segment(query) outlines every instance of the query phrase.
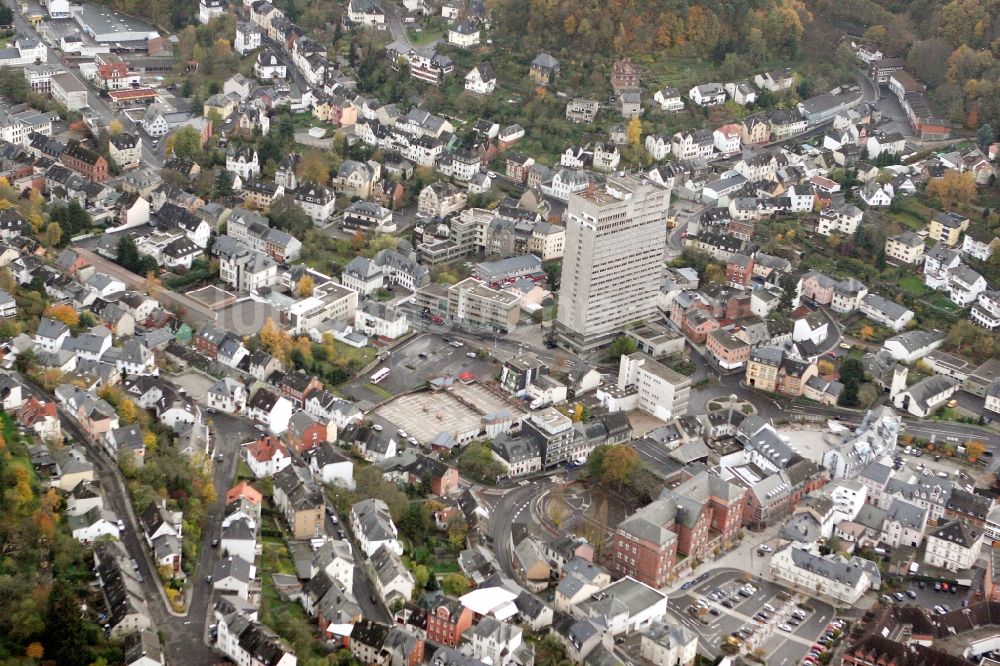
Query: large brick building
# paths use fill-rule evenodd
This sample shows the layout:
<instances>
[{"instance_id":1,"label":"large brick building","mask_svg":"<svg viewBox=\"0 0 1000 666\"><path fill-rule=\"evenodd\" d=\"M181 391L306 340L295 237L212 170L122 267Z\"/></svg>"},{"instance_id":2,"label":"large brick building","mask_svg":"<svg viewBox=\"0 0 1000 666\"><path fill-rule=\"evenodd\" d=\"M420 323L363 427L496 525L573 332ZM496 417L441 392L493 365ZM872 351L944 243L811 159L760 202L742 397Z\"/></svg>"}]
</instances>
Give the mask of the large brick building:
<instances>
[{"instance_id":1,"label":"large brick building","mask_svg":"<svg viewBox=\"0 0 1000 666\"><path fill-rule=\"evenodd\" d=\"M96 182L105 182L109 176L107 160L99 154L78 143L71 143L62 155L60 159L65 166L80 173L87 178Z\"/></svg>"},{"instance_id":2,"label":"large brick building","mask_svg":"<svg viewBox=\"0 0 1000 666\"><path fill-rule=\"evenodd\" d=\"M427 639L436 643L455 647L459 642L463 633L472 626L473 611L454 598L443 597L427 614Z\"/></svg>"},{"instance_id":3,"label":"large brick building","mask_svg":"<svg viewBox=\"0 0 1000 666\"><path fill-rule=\"evenodd\" d=\"M694 559L703 559L716 548L725 548L734 542L742 525L747 490L724 480L701 465L694 465L684 472L684 479L677 487L663 491L660 497L624 521L616 530L612 545L612 572L622 576L631 576L652 587L663 587ZM678 562L677 554L686 556Z\"/></svg>"}]
</instances>

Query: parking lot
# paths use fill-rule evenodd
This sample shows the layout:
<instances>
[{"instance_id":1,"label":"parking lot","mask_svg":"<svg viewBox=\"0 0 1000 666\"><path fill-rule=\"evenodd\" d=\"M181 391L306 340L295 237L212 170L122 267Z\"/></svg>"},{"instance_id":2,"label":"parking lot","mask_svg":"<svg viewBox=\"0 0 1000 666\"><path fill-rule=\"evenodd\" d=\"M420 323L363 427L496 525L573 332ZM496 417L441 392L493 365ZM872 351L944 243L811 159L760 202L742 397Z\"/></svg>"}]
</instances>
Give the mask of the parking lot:
<instances>
[{"instance_id":1,"label":"parking lot","mask_svg":"<svg viewBox=\"0 0 1000 666\"><path fill-rule=\"evenodd\" d=\"M376 404L387 399L385 394L396 395L418 389L434 378L443 377L456 378L467 371L477 377L493 377L498 369L491 359L470 358L468 354L476 351L467 344L457 348L445 343L437 336L420 334L393 350L390 357L378 367L390 367L391 373L374 390L369 383L370 372L347 384L344 389L346 396L356 400Z\"/></svg>"},{"instance_id":2,"label":"parking lot","mask_svg":"<svg viewBox=\"0 0 1000 666\"><path fill-rule=\"evenodd\" d=\"M934 582L926 582L922 589L917 581L908 581L908 586L900 593L905 595L901 601L893 597L892 603L897 603L901 605L917 605L932 611L937 606L941 606L948 610L954 610L961 607L971 592L968 588L961 587L955 592L934 589ZM912 591L917 598L910 597L906 591Z\"/></svg>"},{"instance_id":3,"label":"parking lot","mask_svg":"<svg viewBox=\"0 0 1000 666\"><path fill-rule=\"evenodd\" d=\"M188 370L179 374L164 377L184 389L187 395L198 403L205 404L208 391L215 382L215 380L206 375L194 370Z\"/></svg>"},{"instance_id":4,"label":"parking lot","mask_svg":"<svg viewBox=\"0 0 1000 666\"><path fill-rule=\"evenodd\" d=\"M743 629L754 632L745 639L744 651L763 650L768 664L788 666L800 663L818 637L822 635L833 616L833 609L826 603L810 599L800 607L801 595L788 593L779 586L766 581L754 580L752 584L759 589L749 597L739 595L737 591L743 585L740 572L730 572L709 577L706 581L693 586L680 597L671 598L671 608L681 621L701 637L701 649L716 654L721 654L721 647L727 636ZM701 598L719 615L707 611L703 615L704 624L687 612L689 606L696 605ZM784 631L778 627L786 623L792 631ZM792 616L796 611L803 615L801 620ZM758 615L762 610L769 615L766 619ZM717 600L711 600L711 594L716 594ZM774 611L766 610L769 605Z\"/></svg>"},{"instance_id":5,"label":"parking lot","mask_svg":"<svg viewBox=\"0 0 1000 666\"><path fill-rule=\"evenodd\" d=\"M445 392L428 392L403 395L377 408L374 413L394 429L402 429L422 444L430 443L440 432L448 432L455 436L479 429L481 418L479 414L464 405L451 395Z\"/></svg>"}]
</instances>

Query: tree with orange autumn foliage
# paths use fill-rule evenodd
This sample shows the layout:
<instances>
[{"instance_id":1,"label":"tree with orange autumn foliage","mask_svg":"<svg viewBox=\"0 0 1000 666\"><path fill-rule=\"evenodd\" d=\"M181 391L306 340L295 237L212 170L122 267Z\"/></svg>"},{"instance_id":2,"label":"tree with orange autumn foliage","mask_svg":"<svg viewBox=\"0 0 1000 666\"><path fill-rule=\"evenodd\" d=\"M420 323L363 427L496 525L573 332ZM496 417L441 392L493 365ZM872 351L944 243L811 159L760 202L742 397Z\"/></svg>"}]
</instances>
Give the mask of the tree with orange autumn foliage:
<instances>
[{"instance_id":1,"label":"tree with orange autumn foliage","mask_svg":"<svg viewBox=\"0 0 1000 666\"><path fill-rule=\"evenodd\" d=\"M6 500L18 510L22 510L28 507L31 503L33 499L33 494L30 482L30 477L26 469L22 466L13 467L12 474L14 482L13 486L7 490Z\"/></svg>"},{"instance_id":2,"label":"tree with orange autumn foliage","mask_svg":"<svg viewBox=\"0 0 1000 666\"><path fill-rule=\"evenodd\" d=\"M44 648L42 644L36 641L29 644L25 652L26 656L31 659L40 660L44 657Z\"/></svg>"},{"instance_id":3,"label":"tree with orange autumn foliage","mask_svg":"<svg viewBox=\"0 0 1000 666\"><path fill-rule=\"evenodd\" d=\"M79 314L70 304L59 304L50 306L43 311L43 316L59 321L72 328L74 328L79 325Z\"/></svg>"},{"instance_id":4,"label":"tree with orange autumn foliage","mask_svg":"<svg viewBox=\"0 0 1000 666\"><path fill-rule=\"evenodd\" d=\"M926 186L925 193L930 197L937 198L945 208L953 208L961 202L970 201L976 194L976 186L972 172L959 173L955 171L949 170L940 178L933 178Z\"/></svg>"}]
</instances>

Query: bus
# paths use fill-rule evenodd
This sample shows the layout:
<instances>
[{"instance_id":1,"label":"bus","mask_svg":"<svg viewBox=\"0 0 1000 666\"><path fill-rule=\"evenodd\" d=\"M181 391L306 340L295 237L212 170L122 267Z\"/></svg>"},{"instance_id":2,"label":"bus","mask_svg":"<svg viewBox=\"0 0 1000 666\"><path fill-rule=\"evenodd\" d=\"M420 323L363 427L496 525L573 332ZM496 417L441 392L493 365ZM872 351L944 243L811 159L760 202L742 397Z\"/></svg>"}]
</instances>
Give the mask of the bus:
<instances>
[{"instance_id":1,"label":"bus","mask_svg":"<svg viewBox=\"0 0 1000 666\"><path fill-rule=\"evenodd\" d=\"M370 384L377 384L387 377L390 373L390 367L384 367L373 374L370 378Z\"/></svg>"}]
</instances>

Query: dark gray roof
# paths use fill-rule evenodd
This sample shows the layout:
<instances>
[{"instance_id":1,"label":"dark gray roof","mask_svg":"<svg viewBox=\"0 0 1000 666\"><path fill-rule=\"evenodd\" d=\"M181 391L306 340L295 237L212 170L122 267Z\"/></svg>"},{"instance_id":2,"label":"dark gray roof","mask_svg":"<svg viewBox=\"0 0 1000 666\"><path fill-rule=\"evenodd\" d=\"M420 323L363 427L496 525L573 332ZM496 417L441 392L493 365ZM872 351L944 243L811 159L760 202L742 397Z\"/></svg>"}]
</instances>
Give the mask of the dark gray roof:
<instances>
[{"instance_id":1,"label":"dark gray roof","mask_svg":"<svg viewBox=\"0 0 1000 666\"><path fill-rule=\"evenodd\" d=\"M946 335L939 331L932 331L914 330L901 333L886 340L886 343L891 342L896 342L902 345L907 351L912 352L944 340Z\"/></svg>"},{"instance_id":2,"label":"dark gray roof","mask_svg":"<svg viewBox=\"0 0 1000 666\"><path fill-rule=\"evenodd\" d=\"M887 520L899 522L902 526L914 529L919 529L923 527L926 521L927 513L927 509L896 498L891 503L886 516Z\"/></svg>"},{"instance_id":3,"label":"dark gray roof","mask_svg":"<svg viewBox=\"0 0 1000 666\"><path fill-rule=\"evenodd\" d=\"M824 578L844 584L855 586L862 578L864 571L855 561L859 558L855 558L850 562L845 562L841 560L824 558L799 548L792 547L791 553L794 564L798 567L814 573Z\"/></svg>"},{"instance_id":4,"label":"dark gray roof","mask_svg":"<svg viewBox=\"0 0 1000 666\"><path fill-rule=\"evenodd\" d=\"M966 548L971 548L981 539L982 535L981 531L961 520L956 519L942 525L931 532L930 536L959 545Z\"/></svg>"},{"instance_id":5,"label":"dark gray roof","mask_svg":"<svg viewBox=\"0 0 1000 666\"><path fill-rule=\"evenodd\" d=\"M926 409L929 406L927 401L936 396L956 386L960 383L956 378L943 375L933 375L916 383L909 387L908 391L913 400Z\"/></svg>"}]
</instances>

